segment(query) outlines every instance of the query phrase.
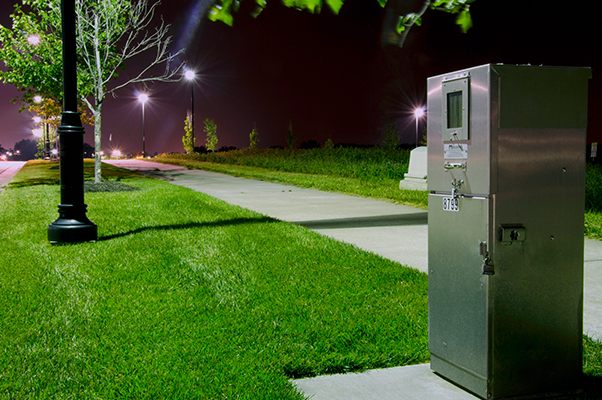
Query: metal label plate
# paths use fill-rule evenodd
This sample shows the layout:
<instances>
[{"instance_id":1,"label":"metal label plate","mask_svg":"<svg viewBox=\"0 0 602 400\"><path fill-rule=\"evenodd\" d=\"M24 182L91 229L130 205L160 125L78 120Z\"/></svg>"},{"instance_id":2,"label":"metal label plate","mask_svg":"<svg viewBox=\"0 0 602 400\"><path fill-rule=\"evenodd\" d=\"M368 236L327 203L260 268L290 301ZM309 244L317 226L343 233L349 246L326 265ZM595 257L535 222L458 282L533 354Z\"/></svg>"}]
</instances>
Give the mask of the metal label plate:
<instances>
[{"instance_id":1,"label":"metal label plate","mask_svg":"<svg viewBox=\"0 0 602 400\"><path fill-rule=\"evenodd\" d=\"M453 144L444 144L444 159L468 159L468 144L464 143L455 143Z\"/></svg>"},{"instance_id":2,"label":"metal label plate","mask_svg":"<svg viewBox=\"0 0 602 400\"><path fill-rule=\"evenodd\" d=\"M443 210L446 211L458 212L459 210L459 197L443 197Z\"/></svg>"}]
</instances>

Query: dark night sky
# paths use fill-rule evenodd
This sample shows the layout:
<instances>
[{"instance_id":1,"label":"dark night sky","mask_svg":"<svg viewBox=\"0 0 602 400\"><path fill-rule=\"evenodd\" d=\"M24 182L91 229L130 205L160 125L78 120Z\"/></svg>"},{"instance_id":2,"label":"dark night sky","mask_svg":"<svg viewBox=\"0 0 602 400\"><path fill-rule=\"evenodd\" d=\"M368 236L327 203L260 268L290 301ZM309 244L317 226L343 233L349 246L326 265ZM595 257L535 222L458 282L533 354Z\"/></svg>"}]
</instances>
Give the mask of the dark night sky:
<instances>
[{"instance_id":1,"label":"dark night sky","mask_svg":"<svg viewBox=\"0 0 602 400\"><path fill-rule=\"evenodd\" d=\"M594 22L594 12L586 8L568 9L557 7L524 9L524 0L477 0L471 7L475 27L463 35L454 23L454 17L441 12L430 11L425 16L422 26L413 28L404 48L381 47L380 34L383 12L375 0L347 0L338 17L325 10L319 16L288 9L273 0L258 19L251 18L244 7L235 17L234 28L202 18L195 20L193 9L201 0L165 0L160 10L172 28L174 47L188 43L185 59L192 60L201 77L195 87L196 130L197 144L204 144L203 119L212 117L218 125L219 146L248 147L250 130L255 126L260 134L260 147L286 144L286 127L291 121L298 143L314 138L321 144L330 137L335 142L378 144L384 137L384 127L388 121L397 121L406 142L413 142L415 125L410 112L413 105L425 102L426 77L486 63L531 64L593 67L593 78L590 82L588 141L602 142L602 119L598 112L602 106L601 49L601 31ZM184 82L151 84L149 88L150 101L146 106L147 152L182 151L183 122L190 103L190 86ZM134 95L142 86L130 86L120 91L117 98L107 97L103 111L103 147L108 148L111 134L111 146L129 152L141 151L141 107ZM10 148L17 141L31 136L32 122L30 113L17 114L18 107L8 102L18 94L11 86L1 85L0 90L0 144ZM0 23L9 25L11 9L4 0L0 6ZM92 129L88 127L85 141L92 143ZM135 71L135 64L131 63L123 76Z\"/></svg>"}]
</instances>

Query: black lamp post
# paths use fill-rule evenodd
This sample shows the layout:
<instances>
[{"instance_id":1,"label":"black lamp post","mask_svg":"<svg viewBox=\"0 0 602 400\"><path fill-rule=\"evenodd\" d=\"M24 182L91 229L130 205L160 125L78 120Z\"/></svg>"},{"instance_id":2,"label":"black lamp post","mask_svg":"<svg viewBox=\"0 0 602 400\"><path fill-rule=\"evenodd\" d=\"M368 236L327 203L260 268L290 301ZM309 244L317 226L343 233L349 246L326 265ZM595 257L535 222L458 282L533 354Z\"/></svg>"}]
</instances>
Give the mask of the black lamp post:
<instances>
[{"instance_id":1,"label":"black lamp post","mask_svg":"<svg viewBox=\"0 0 602 400\"><path fill-rule=\"evenodd\" d=\"M195 124L195 120L194 97L194 85L195 73L193 70L189 70L185 72L185 77L190 81L191 89L191 126L192 130L191 135L191 139L193 150L194 153L194 144Z\"/></svg>"},{"instance_id":2,"label":"black lamp post","mask_svg":"<svg viewBox=\"0 0 602 400\"><path fill-rule=\"evenodd\" d=\"M44 127L45 133L44 154L44 159L50 159L50 144L49 133L48 122L48 118L49 117L45 116L45 120Z\"/></svg>"},{"instance_id":3,"label":"black lamp post","mask_svg":"<svg viewBox=\"0 0 602 400\"><path fill-rule=\"evenodd\" d=\"M142 103L142 157L146 157L145 144L145 104L148 99L148 96L143 93L138 96L139 101Z\"/></svg>"},{"instance_id":4,"label":"black lamp post","mask_svg":"<svg viewBox=\"0 0 602 400\"><path fill-rule=\"evenodd\" d=\"M48 226L48 240L54 244L93 241L97 240L97 226L88 219L86 215L87 206L84 202L83 149L83 136L85 132L81 122L80 115L77 111L77 81L76 58L75 13L75 0L61 0L63 52L63 109L61 123L57 131L60 137L60 198L61 204L58 205L59 218Z\"/></svg>"}]
</instances>

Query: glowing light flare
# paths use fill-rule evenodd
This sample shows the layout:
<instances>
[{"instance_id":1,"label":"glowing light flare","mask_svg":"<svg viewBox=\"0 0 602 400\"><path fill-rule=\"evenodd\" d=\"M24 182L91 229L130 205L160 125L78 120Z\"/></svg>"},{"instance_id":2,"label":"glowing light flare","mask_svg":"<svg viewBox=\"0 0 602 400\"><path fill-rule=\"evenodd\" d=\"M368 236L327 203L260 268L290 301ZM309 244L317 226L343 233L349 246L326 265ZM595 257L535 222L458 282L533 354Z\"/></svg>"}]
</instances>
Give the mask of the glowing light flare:
<instances>
[{"instance_id":1,"label":"glowing light flare","mask_svg":"<svg viewBox=\"0 0 602 400\"><path fill-rule=\"evenodd\" d=\"M142 93L138 95L138 100L143 104L145 104L146 100L147 102L149 98L147 94L143 93Z\"/></svg>"},{"instance_id":2,"label":"glowing light flare","mask_svg":"<svg viewBox=\"0 0 602 400\"><path fill-rule=\"evenodd\" d=\"M38 104L42 102L43 100L43 98L41 96L37 95L33 97L34 102Z\"/></svg>"},{"instance_id":3,"label":"glowing light flare","mask_svg":"<svg viewBox=\"0 0 602 400\"><path fill-rule=\"evenodd\" d=\"M185 75L186 79L191 81L195 79L196 75L194 71L190 70L187 70L185 73Z\"/></svg>"},{"instance_id":4,"label":"glowing light flare","mask_svg":"<svg viewBox=\"0 0 602 400\"><path fill-rule=\"evenodd\" d=\"M212 6L215 1L209 0L197 0L191 8L189 8L187 13L188 17L184 24L179 24L183 27L176 42L176 48L188 48L195 37L203 20L203 17Z\"/></svg>"},{"instance_id":5,"label":"glowing light flare","mask_svg":"<svg viewBox=\"0 0 602 400\"><path fill-rule=\"evenodd\" d=\"M414 111L414 114L417 119L423 117L425 113L425 111L421 106L420 108L416 108Z\"/></svg>"},{"instance_id":6,"label":"glowing light flare","mask_svg":"<svg viewBox=\"0 0 602 400\"><path fill-rule=\"evenodd\" d=\"M112 153L112 157L113 157L117 158L121 156L121 151L119 150L113 150Z\"/></svg>"},{"instance_id":7,"label":"glowing light flare","mask_svg":"<svg viewBox=\"0 0 602 400\"><path fill-rule=\"evenodd\" d=\"M41 117L37 116L33 117L34 122L36 123L40 123L42 121Z\"/></svg>"},{"instance_id":8,"label":"glowing light flare","mask_svg":"<svg viewBox=\"0 0 602 400\"><path fill-rule=\"evenodd\" d=\"M35 135L37 137L41 137L43 133L42 129L38 128L37 129L33 129L32 131L33 135Z\"/></svg>"},{"instance_id":9,"label":"glowing light flare","mask_svg":"<svg viewBox=\"0 0 602 400\"><path fill-rule=\"evenodd\" d=\"M35 46L41 43L41 40L39 36L35 34L34 35L30 35L27 39L28 43L31 45Z\"/></svg>"}]
</instances>

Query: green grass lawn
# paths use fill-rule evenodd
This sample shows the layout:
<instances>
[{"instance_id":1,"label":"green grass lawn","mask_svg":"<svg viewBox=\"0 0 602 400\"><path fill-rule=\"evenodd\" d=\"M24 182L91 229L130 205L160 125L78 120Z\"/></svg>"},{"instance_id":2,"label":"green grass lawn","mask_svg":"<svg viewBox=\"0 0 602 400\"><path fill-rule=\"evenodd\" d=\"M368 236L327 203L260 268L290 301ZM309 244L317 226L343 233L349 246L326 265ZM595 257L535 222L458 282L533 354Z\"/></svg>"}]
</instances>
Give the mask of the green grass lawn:
<instances>
[{"instance_id":1,"label":"green grass lawn","mask_svg":"<svg viewBox=\"0 0 602 400\"><path fill-rule=\"evenodd\" d=\"M301 399L289 382L289 378L427 362L427 275L294 225L280 222L193 191L105 166L105 176L139 189L132 192L87 193L88 217L99 226L98 242L58 246L47 244L46 226L58 217L59 190L52 162L28 163L0 197L0 223L4 230L0 276L0 398L183 398Z\"/></svg>"},{"instance_id":2,"label":"green grass lawn","mask_svg":"<svg viewBox=\"0 0 602 400\"><path fill-rule=\"evenodd\" d=\"M124 192L94 192L86 194L89 218L99 226L98 242L51 246L47 240L47 225L56 220L59 200L55 162L28 163L0 197L0 223L4 230L0 249L0 399L158 399L302 399L288 379L317 375L428 362L427 303L427 275L317 234L305 228L269 218L187 189L104 165L104 177L138 189ZM602 399L602 344L584 337L584 368L589 399ZM93 167L86 163L88 177Z\"/></svg>"}]
</instances>

